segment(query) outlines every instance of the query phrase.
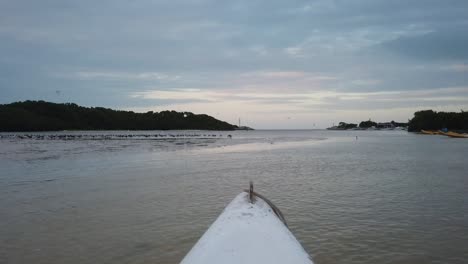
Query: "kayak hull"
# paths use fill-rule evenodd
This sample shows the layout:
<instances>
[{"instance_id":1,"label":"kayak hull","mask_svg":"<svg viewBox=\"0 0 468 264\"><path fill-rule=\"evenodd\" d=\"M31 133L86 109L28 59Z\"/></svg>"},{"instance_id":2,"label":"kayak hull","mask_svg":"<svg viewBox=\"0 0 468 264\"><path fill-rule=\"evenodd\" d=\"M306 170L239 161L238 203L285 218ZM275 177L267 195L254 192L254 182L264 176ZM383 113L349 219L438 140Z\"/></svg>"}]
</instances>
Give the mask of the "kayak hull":
<instances>
[{"instance_id":1,"label":"kayak hull","mask_svg":"<svg viewBox=\"0 0 468 264\"><path fill-rule=\"evenodd\" d=\"M234 263L253 263L251 264L267 263L271 264L278 263L313 263L307 253L291 232L276 215L268 204L257 196L254 203L250 203L249 196L247 193L243 192L234 199L194 246L181 263L185 264Z\"/></svg>"}]
</instances>

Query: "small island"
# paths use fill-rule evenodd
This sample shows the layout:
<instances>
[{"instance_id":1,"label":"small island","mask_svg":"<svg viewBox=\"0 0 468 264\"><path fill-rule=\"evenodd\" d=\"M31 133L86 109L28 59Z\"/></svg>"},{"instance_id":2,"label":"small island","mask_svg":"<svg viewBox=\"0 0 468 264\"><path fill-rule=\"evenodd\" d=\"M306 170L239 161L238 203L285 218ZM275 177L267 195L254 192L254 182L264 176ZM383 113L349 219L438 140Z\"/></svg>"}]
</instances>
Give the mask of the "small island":
<instances>
[{"instance_id":1,"label":"small island","mask_svg":"<svg viewBox=\"0 0 468 264\"><path fill-rule=\"evenodd\" d=\"M17 132L77 130L228 130L245 129L214 118L205 114L194 114L190 112L182 112L170 111L137 113L130 111L115 110L101 107L85 107L72 103L67 103L61 104L42 101L24 101L0 105L0 131L5 132Z\"/></svg>"},{"instance_id":2,"label":"small island","mask_svg":"<svg viewBox=\"0 0 468 264\"><path fill-rule=\"evenodd\" d=\"M464 133L468 132L468 112L460 111L462 112L438 112L431 110L422 110L414 113L414 117L407 122L409 123L391 121L389 122L378 123L371 120L363 121L358 124L352 123L341 122L336 126L329 127L328 130L405 130L412 132L431 131L435 133L439 131L445 132L452 131L460 133Z\"/></svg>"},{"instance_id":3,"label":"small island","mask_svg":"<svg viewBox=\"0 0 468 264\"><path fill-rule=\"evenodd\" d=\"M369 119L368 121L362 121L358 124L353 123L339 122L338 126L333 126L326 129L330 130L407 130L408 124L408 123L395 122L395 121L380 123L375 122Z\"/></svg>"}]
</instances>

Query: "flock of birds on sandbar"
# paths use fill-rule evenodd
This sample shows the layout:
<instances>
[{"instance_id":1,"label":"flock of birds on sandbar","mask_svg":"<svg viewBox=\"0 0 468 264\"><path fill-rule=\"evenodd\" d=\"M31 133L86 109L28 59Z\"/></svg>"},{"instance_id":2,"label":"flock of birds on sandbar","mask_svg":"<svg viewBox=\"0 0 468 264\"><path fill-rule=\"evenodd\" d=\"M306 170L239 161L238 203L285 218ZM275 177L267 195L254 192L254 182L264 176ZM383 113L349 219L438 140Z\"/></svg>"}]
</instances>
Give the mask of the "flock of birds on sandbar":
<instances>
[{"instance_id":1,"label":"flock of birds on sandbar","mask_svg":"<svg viewBox=\"0 0 468 264\"><path fill-rule=\"evenodd\" d=\"M182 133L184 134L8 134L0 135L0 139L19 139L42 140L108 140L131 139L158 139L197 138L201 139L206 138L221 138L226 137L221 134L200 134L196 133L190 134ZM227 135L226 138L232 138L232 135Z\"/></svg>"}]
</instances>

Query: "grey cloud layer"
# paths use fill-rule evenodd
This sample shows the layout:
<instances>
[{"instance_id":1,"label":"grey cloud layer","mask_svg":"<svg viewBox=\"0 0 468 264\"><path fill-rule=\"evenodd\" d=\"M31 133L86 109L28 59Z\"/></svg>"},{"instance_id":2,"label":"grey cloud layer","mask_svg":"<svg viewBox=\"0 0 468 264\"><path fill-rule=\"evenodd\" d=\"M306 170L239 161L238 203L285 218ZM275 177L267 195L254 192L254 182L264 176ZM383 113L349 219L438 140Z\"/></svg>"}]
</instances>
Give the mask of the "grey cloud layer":
<instances>
[{"instance_id":1,"label":"grey cloud layer","mask_svg":"<svg viewBox=\"0 0 468 264\"><path fill-rule=\"evenodd\" d=\"M427 90L468 85L465 68L468 58L468 2L463 0L388 1L366 0L356 1L334 0L302 1L209 1L203 0L181 1L126 1L122 0L104 1L63 1L0 1L0 81L1 103L27 99L69 100L88 105L94 104L121 107L149 105L148 100L129 97L139 92L186 88L231 90L260 89L264 92L280 90L284 93L308 90L359 92ZM296 76L297 81L283 75L276 79L250 76L262 72L303 72L310 75L331 77L327 81L304 80L302 76ZM154 100L154 104L167 104L172 101ZM62 90L62 97L57 97L56 90ZM407 102L406 106L418 104L414 102ZM454 103L446 100L445 105Z\"/></svg>"}]
</instances>

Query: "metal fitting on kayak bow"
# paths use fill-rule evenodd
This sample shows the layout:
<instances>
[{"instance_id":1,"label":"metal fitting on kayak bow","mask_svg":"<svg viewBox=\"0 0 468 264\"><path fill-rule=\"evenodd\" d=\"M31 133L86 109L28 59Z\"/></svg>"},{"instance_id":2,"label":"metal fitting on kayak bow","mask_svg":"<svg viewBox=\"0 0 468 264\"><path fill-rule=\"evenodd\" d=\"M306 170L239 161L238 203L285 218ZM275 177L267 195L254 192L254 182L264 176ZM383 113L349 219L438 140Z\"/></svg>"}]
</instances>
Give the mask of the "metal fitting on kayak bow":
<instances>
[{"instance_id":1,"label":"metal fitting on kayak bow","mask_svg":"<svg viewBox=\"0 0 468 264\"><path fill-rule=\"evenodd\" d=\"M254 204L255 202L255 197L257 197L263 200L270 206L277 217L283 222L286 227L288 227L288 226L284 217L284 216L278 207L272 203L272 202L262 195L258 193L254 192L253 187L253 181L250 181L250 183L249 190L243 190L248 193L250 203Z\"/></svg>"}]
</instances>

